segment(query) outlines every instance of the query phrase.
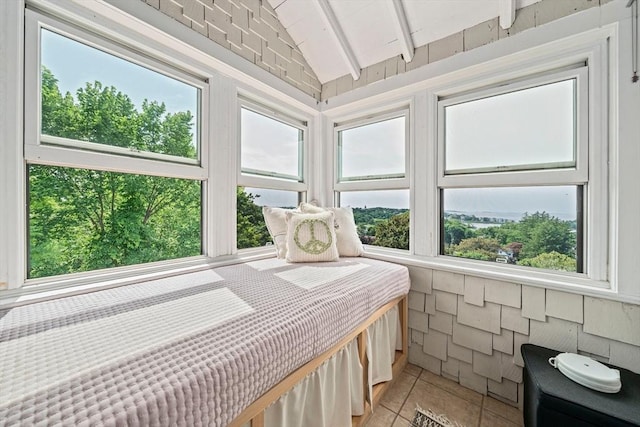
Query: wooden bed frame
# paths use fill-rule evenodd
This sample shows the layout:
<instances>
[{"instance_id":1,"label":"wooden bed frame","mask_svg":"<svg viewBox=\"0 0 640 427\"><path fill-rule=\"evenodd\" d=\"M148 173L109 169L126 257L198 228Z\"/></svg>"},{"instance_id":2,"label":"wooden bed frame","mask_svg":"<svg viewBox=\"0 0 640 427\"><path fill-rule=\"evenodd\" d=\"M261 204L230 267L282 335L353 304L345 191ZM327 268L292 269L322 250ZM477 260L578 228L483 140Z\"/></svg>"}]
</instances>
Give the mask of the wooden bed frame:
<instances>
[{"instance_id":1,"label":"wooden bed frame","mask_svg":"<svg viewBox=\"0 0 640 427\"><path fill-rule=\"evenodd\" d=\"M365 372L367 372L368 364L365 350L366 342L366 329L396 305L398 305L402 339L402 351L397 351L393 365L393 380L378 384L373 387L373 394L371 398L374 408L378 404L384 393L392 384L408 363L408 310L407 295L397 298L384 305L375 312L364 322L341 340L333 347L293 372L255 401L230 423L228 427L241 427L250 422L250 427L264 427L264 412L266 408L291 389L306 376L315 370L323 363L334 355L354 339L357 338L359 358ZM364 375L363 389L365 398L363 415L352 417L352 427L363 426L370 417L372 412L372 407L366 399L368 393L367 376Z\"/></svg>"}]
</instances>

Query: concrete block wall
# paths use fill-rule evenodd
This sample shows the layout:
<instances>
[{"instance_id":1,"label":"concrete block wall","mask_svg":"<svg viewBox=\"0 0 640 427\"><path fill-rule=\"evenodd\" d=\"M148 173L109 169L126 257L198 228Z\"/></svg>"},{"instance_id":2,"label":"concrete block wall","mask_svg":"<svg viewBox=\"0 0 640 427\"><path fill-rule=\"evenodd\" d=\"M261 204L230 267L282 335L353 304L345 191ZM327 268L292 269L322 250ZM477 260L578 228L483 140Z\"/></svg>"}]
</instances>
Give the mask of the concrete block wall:
<instances>
[{"instance_id":1,"label":"concrete block wall","mask_svg":"<svg viewBox=\"0 0 640 427\"><path fill-rule=\"evenodd\" d=\"M498 18L481 23L444 38L416 48L411 62L406 63L400 55L362 69L360 78L356 81L349 75L342 76L335 80L322 84L321 100L326 100L332 97L415 69L449 57L461 52L468 51L511 36L526 30L540 26L555 20L592 7L597 7L614 0L542 0L542 1L517 10L515 22L508 30L501 29Z\"/></svg>"},{"instance_id":2,"label":"concrete block wall","mask_svg":"<svg viewBox=\"0 0 640 427\"><path fill-rule=\"evenodd\" d=\"M412 283L409 295L409 334L410 338L409 361L434 373L455 381L466 387L514 405L522 405L522 383L524 363L520 353L520 346L525 343L532 343L561 351L578 353L640 373L640 306L553 290L416 267L409 267Z\"/></svg>"},{"instance_id":3,"label":"concrete block wall","mask_svg":"<svg viewBox=\"0 0 640 427\"><path fill-rule=\"evenodd\" d=\"M285 29L278 20L274 11L267 1L257 0L141 0L204 36L273 74L316 99L320 99L321 85L318 79Z\"/></svg>"}]
</instances>

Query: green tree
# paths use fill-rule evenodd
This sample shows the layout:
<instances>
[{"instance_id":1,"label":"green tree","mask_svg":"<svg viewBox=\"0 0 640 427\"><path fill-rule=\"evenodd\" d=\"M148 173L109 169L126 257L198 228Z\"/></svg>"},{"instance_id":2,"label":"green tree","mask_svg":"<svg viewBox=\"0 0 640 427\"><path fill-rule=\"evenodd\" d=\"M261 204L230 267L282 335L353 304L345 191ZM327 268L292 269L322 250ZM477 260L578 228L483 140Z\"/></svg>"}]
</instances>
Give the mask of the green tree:
<instances>
[{"instance_id":1,"label":"green tree","mask_svg":"<svg viewBox=\"0 0 640 427\"><path fill-rule=\"evenodd\" d=\"M199 181L40 165L29 165L29 277L40 277L191 256L201 254L201 186ZM145 100L139 112L130 98L113 87L104 87L100 82L88 83L76 92L77 100L69 92L62 97L55 76L43 66L42 75L42 132L50 135L185 157L195 158L197 154L192 142L192 116L190 112L167 113L165 104Z\"/></svg>"},{"instance_id":2,"label":"green tree","mask_svg":"<svg viewBox=\"0 0 640 427\"><path fill-rule=\"evenodd\" d=\"M373 242L376 246L380 246L401 249L409 249L409 232L410 212L406 210L406 212L399 214L377 224L375 228L375 241Z\"/></svg>"},{"instance_id":3,"label":"green tree","mask_svg":"<svg viewBox=\"0 0 640 427\"><path fill-rule=\"evenodd\" d=\"M553 252L540 254L535 257L523 260L520 263L521 265L547 269L576 272L576 259L566 255L553 251Z\"/></svg>"},{"instance_id":4,"label":"green tree","mask_svg":"<svg viewBox=\"0 0 640 427\"><path fill-rule=\"evenodd\" d=\"M458 245L452 245L447 249L446 253L454 256L466 258L491 261L495 261L499 250L501 249L500 243L495 239L483 237L473 237L462 240Z\"/></svg>"},{"instance_id":5,"label":"green tree","mask_svg":"<svg viewBox=\"0 0 640 427\"><path fill-rule=\"evenodd\" d=\"M533 258L544 253L556 252L575 257L576 237L571 227L570 223L563 221L545 212L537 212L531 215L526 214L519 223L523 235L521 257L522 259Z\"/></svg>"},{"instance_id":6,"label":"green tree","mask_svg":"<svg viewBox=\"0 0 640 427\"><path fill-rule=\"evenodd\" d=\"M476 236L475 235L475 230L468 225L458 220L454 219L445 219L444 228L444 239L446 245L455 245L461 242L462 240Z\"/></svg>"},{"instance_id":7,"label":"green tree","mask_svg":"<svg viewBox=\"0 0 640 427\"><path fill-rule=\"evenodd\" d=\"M263 246L272 241L266 226L263 216L261 207L254 202L260 196L245 192L244 187L237 187L237 246L239 249Z\"/></svg>"}]
</instances>

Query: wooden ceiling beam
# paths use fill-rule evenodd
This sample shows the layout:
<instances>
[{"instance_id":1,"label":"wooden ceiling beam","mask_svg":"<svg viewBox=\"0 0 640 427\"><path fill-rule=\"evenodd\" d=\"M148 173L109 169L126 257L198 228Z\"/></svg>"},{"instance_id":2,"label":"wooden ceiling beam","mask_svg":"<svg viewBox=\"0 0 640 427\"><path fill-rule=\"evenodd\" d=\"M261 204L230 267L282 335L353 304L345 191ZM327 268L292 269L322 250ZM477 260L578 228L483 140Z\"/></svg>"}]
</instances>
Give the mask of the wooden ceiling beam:
<instances>
[{"instance_id":1,"label":"wooden ceiling beam","mask_svg":"<svg viewBox=\"0 0 640 427\"><path fill-rule=\"evenodd\" d=\"M499 7L499 18L500 26L505 30L510 28L515 21L516 9L516 0L500 0Z\"/></svg>"},{"instance_id":2,"label":"wooden ceiling beam","mask_svg":"<svg viewBox=\"0 0 640 427\"><path fill-rule=\"evenodd\" d=\"M354 80L359 80L361 68L351 46L348 41L328 1L329 0L317 0L327 25L328 32L334 37L340 50L341 55L346 63Z\"/></svg>"},{"instance_id":3,"label":"wooden ceiling beam","mask_svg":"<svg viewBox=\"0 0 640 427\"><path fill-rule=\"evenodd\" d=\"M399 41L401 45L403 57L406 63L410 62L413 58L415 48L412 40L409 26L402 2L402 0L392 0L392 18Z\"/></svg>"}]
</instances>

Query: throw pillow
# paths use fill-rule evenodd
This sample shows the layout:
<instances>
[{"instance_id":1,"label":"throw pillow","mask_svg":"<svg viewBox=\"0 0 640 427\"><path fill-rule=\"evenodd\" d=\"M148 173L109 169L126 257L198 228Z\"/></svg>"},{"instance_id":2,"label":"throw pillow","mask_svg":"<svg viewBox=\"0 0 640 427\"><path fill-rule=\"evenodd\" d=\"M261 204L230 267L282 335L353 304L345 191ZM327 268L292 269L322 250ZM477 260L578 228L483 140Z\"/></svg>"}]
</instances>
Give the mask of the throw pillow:
<instances>
[{"instance_id":1,"label":"throw pillow","mask_svg":"<svg viewBox=\"0 0 640 427\"><path fill-rule=\"evenodd\" d=\"M276 248L277 257L282 259L286 258L287 247L286 242L287 227L286 220L286 213L293 210L266 206L262 208L263 215L267 228Z\"/></svg>"},{"instance_id":2,"label":"throw pillow","mask_svg":"<svg viewBox=\"0 0 640 427\"><path fill-rule=\"evenodd\" d=\"M309 203L304 202L300 204L300 210L305 213L317 213L325 211L333 212L335 216L335 230L337 241L337 245L340 256L349 257L355 257L360 256L364 253L364 249L357 232L357 228L354 219L353 212L351 207L328 208L322 208Z\"/></svg>"},{"instance_id":3,"label":"throw pillow","mask_svg":"<svg viewBox=\"0 0 640 427\"><path fill-rule=\"evenodd\" d=\"M333 261L337 259L339 255L336 244L336 237L334 227L334 214L331 212L324 212L316 214L310 214L298 213L290 211L286 213L287 223L287 235L286 239L287 245L286 260L289 262L312 262Z\"/></svg>"}]
</instances>

